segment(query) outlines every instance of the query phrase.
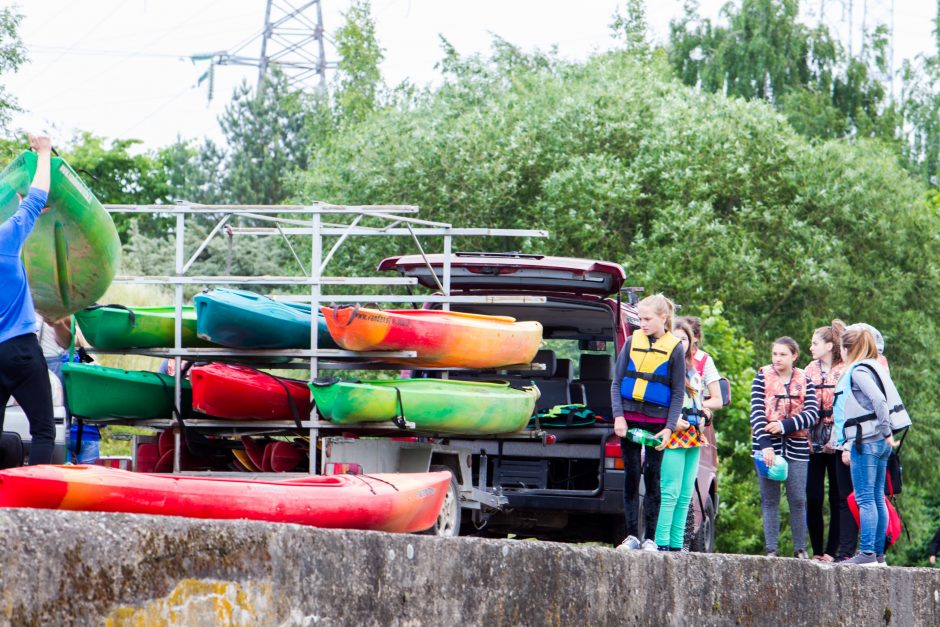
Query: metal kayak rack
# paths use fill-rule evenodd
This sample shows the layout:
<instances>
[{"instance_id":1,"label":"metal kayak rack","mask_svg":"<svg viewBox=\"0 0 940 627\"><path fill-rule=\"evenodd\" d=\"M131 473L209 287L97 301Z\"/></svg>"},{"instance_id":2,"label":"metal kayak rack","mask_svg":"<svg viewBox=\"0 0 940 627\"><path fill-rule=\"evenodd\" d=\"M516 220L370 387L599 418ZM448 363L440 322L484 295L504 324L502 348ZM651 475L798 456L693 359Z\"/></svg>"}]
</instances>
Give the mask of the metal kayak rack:
<instances>
[{"instance_id":1,"label":"metal kayak rack","mask_svg":"<svg viewBox=\"0 0 940 627\"><path fill-rule=\"evenodd\" d=\"M104 205L111 214L139 214L174 220L174 274L117 276L114 284L162 285L173 289L175 312L173 348L112 351L89 349L98 354L133 354L172 359L175 366L175 406L181 406L182 361L203 358L232 362L250 356L254 366L284 369L308 368L310 380L317 379L321 370L370 369L410 370L413 366L388 363L386 359L414 357L413 351L363 353L318 347L318 317L312 314L309 349L283 350L240 350L220 348L183 348L182 326L185 289L194 286L306 286L310 290L303 294L273 294L276 300L310 303L315 314L324 303L381 303L438 304L447 311L453 303L491 303L493 296L451 295L451 271L454 237L545 238L549 233L541 229L458 228L448 223L418 219L418 207L410 205L338 205L321 202L304 205L208 205L180 201L172 205ZM439 294L418 296L358 291L350 295L349 288L409 288L417 284L416 278L328 275L335 255L352 237L395 237L408 239L409 249L400 252L417 252L427 260L422 238L442 238L443 265L440 274L431 270L438 280ZM192 272L195 263L216 237L282 237L294 259L298 273L277 276L200 275ZM230 421L189 418L186 425L228 433L297 432L297 424L289 421ZM336 433L337 425L320 420L314 405L308 420L300 421L311 441L310 474L316 473L315 450L321 431ZM196 217L214 219L215 225L191 252L186 249L187 221ZM165 420L111 422L143 427L172 428L178 424L169 418ZM172 472L180 473L181 432L174 428L175 448ZM307 238L306 249L295 248L288 236ZM545 302L544 297L532 296L509 300L528 303ZM329 286L341 286L346 293L329 293ZM132 453L136 468L136 435ZM270 364L257 361L265 357L273 358ZM355 431L347 424L342 431Z\"/></svg>"}]
</instances>

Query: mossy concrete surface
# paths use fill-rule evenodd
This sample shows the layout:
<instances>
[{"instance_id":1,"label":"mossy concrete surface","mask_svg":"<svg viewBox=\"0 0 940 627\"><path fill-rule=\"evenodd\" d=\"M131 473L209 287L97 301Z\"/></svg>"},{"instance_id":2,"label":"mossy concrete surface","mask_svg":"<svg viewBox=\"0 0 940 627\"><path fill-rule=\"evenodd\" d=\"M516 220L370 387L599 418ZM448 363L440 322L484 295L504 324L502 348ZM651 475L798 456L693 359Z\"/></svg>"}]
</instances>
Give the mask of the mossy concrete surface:
<instances>
[{"instance_id":1,"label":"mossy concrete surface","mask_svg":"<svg viewBox=\"0 0 940 627\"><path fill-rule=\"evenodd\" d=\"M840 567L787 559L723 555L692 555L633 552L541 542L432 537L318 529L242 521L207 521L127 515L28 510L0 511L0 622L15 625L217 625L761 625L940 625L940 572L925 569Z\"/></svg>"}]
</instances>

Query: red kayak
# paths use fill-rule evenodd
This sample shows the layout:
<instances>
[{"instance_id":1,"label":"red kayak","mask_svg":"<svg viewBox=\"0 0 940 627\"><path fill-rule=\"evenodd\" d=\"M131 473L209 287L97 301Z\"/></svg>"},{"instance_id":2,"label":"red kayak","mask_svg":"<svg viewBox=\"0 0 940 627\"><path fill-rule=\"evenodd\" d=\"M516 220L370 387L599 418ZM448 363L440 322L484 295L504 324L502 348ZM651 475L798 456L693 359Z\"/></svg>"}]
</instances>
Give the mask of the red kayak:
<instances>
[{"instance_id":1,"label":"red kayak","mask_svg":"<svg viewBox=\"0 0 940 627\"><path fill-rule=\"evenodd\" d=\"M430 528L437 520L450 480L450 472L361 475L312 476L276 481L267 481L144 474L95 466L63 466L39 465L0 471L0 507L33 508L181 516L208 519L242 519L300 524L328 528L375 530L393 532L419 532Z\"/></svg>"},{"instance_id":2,"label":"red kayak","mask_svg":"<svg viewBox=\"0 0 940 627\"><path fill-rule=\"evenodd\" d=\"M292 399L297 418L304 420L309 416L311 406L310 391L305 382L279 377L247 367L214 363L204 366L193 367L190 374L193 396L193 409L204 414L218 418L240 420L292 420L296 417L287 398Z\"/></svg>"}]
</instances>

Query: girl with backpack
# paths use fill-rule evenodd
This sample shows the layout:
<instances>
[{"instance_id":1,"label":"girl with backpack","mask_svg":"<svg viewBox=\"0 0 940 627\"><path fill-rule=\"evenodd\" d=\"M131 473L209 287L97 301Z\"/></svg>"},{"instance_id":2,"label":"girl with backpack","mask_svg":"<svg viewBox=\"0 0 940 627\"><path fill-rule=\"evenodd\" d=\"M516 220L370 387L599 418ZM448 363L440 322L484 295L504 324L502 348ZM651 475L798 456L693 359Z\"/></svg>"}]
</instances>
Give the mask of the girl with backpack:
<instances>
[{"instance_id":1,"label":"girl with backpack","mask_svg":"<svg viewBox=\"0 0 940 627\"><path fill-rule=\"evenodd\" d=\"M845 325L836 319L830 325L816 329L812 337L810 351L813 359L806 367L804 372L814 385L819 406L819 419L810 430L810 441L811 451L808 465L806 494L807 506L807 525L813 552L813 560L832 562L838 553L843 514L852 518L844 498L841 503L838 475L838 467L841 463L839 451L829 445L833 425L832 411L835 389L843 370L840 340ZM828 474L828 497L830 513L828 539L825 543L823 512L825 496L825 483ZM854 518L849 523L854 527ZM852 491L850 486L846 494Z\"/></svg>"},{"instance_id":2,"label":"girl with backpack","mask_svg":"<svg viewBox=\"0 0 940 627\"><path fill-rule=\"evenodd\" d=\"M710 355L701 349L703 339L701 322L701 318L694 316L683 316L678 320L688 324L693 334L692 355L691 363L701 378L705 396L703 404L707 419L706 422L710 422L712 413L717 410L722 408L722 397L720 385L721 377L714 360Z\"/></svg>"},{"instance_id":3,"label":"girl with backpack","mask_svg":"<svg viewBox=\"0 0 940 627\"><path fill-rule=\"evenodd\" d=\"M646 488L644 503L646 541L640 544L638 513L642 446L626 438L628 425L652 431L664 442L669 440L675 430L682 411L686 379L685 350L677 337L672 332L675 307L662 293L643 298L637 305L640 326L626 342L617 360L611 388L611 397L615 434L621 438L621 451L625 469L624 506L627 536L619 548L658 550L652 534L656 528L660 506L660 473L663 451L647 447L642 473Z\"/></svg>"},{"instance_id":4,"label":"girl with backpack","mask_svg":"<svg viewBox=\"0 0 940 627\"><path fill-rule=\"evenodd\" d=\"M818 408L814 384L801 369L793 367L800 353L797 343L791 337L781 337L774 341L772 347L772 363L759 369L752 383L750 420L752 432L752 448L760 486L766 556L778 556L780 483L761 474L758 458L770 469L778 455L788 462L788 474L785 482L795 557L806 559L806 479L810 453L809 430L818 420Z\"/></svg>"},{"instance_id":5,"label":"girl with backpack","mask_svg":"<svg viewBox=\"0 0 940 627\"><path fill-rule=\"evenodd\" d=\"M837 388L834 409L834 429L837 442L847 449L843 454L850 457L852 478L860 520L859 553L843 563L867 566L877 566L884 563L885 542L888 523L888 512L884 497L885 472L889 456L896 444L892 434L895 429L910 425L910 421L887 369L879 363L876 341L871 332L863 328L848 328L842 335L842 351L845 358L846 368Z\"/></svg>"},{"instance_id":6,"label":"girl with backpack","mask_svg":"<svg viewBox=\"0 0 940 627\"><path fill-rule=\"evenodd\" d=\"M655 536L659 551L682 551L688 514L699 466L700 447L707 445L702 431L705 421L705 411L703 405L702 382L693 362L695 351L694 334L689 324L680 320L672 331L686 351L685 368L686 376L682 412L671 434L656 450L663 451L661 470L661 502Z\"/></svg>"}]
</instances>

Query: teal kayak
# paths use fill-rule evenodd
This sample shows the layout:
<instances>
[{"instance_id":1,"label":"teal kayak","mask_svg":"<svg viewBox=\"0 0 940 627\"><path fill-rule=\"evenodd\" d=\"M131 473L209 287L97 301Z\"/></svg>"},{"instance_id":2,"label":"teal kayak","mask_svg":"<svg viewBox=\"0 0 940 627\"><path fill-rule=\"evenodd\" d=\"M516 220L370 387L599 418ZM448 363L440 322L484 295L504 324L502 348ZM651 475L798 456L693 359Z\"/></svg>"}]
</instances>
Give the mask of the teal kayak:
<instances>
[{"instance_id":1,"label":"teal kayak","mask_svg":"<svg viewBox=\"0 0 940 627\"><path fill-rule=\"evenodd\" d=\"M112 220L99 201L63 159L54 156L51 161L51 184L47 211L40 215L23 249L23 258L36 310L50 320L57 320L93 304L105 293L117 271L121 261L121 242ZM20 155L0 173L0 223L16 213L21 197L26 196L36 169L37 154L27 151Z\"/></svg>"},{"instance_id":2,"label":"teal kayak","mask_svg":"<svg viewBox=\"0 0 940 627\"><path fill-rule=\"evenodd\" d=\"M199 295L194 298L196 310L198 337L218 345L234 348L259 349L301 349L310 348L311 327L311 308L310 304L282 303L256 293L244 290L216 289ZM320 348L336 348L322 315L318 315L318 344Z\"/></svg>"}]
</instances>

